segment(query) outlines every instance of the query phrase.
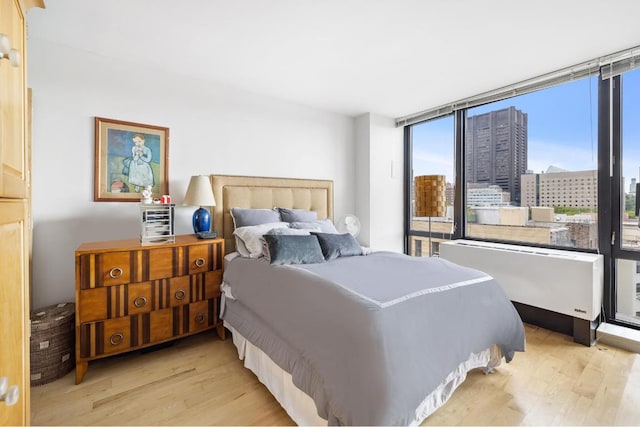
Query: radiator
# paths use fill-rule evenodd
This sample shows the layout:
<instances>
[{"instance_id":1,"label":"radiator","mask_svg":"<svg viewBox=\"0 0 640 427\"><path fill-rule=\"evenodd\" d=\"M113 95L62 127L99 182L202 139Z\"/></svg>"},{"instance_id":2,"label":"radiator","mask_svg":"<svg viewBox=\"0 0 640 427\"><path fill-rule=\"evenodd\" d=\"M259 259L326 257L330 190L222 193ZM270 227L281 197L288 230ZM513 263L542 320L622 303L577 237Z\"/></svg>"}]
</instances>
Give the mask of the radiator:
<instances>
[{"instance_id":1,"label":"radiator","mask_svg":"<svg viewBox=\"0 0 640 427\"><path fill-rule=\"evenodd\" d=\"M585 320L592 321L599 315L602 301L603 277L603 255L558 250L531 248L514 245L461 240L440 243L440 257L462 265L480 270L494 277L502 287L509 298L513 301L548 310Z\"/></svg>"}]
</instances>

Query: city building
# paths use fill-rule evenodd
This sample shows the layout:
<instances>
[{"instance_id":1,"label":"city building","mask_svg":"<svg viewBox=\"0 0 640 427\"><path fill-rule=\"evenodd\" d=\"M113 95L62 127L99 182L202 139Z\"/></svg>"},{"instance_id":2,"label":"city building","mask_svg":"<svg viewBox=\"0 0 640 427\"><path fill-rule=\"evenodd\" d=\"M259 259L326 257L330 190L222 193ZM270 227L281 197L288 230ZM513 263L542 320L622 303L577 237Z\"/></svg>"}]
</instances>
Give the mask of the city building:
<instances>
[{"instance_id":1,"label":"city building","mask_svg":"<svg viewBox=\"0 0 640 427\"><path fill-rule=\"evenodd\" d=\"M467 206L508 206L510 202L510 193L505 191L498 185L478 184L469 183L467 187L467 191L466 195L467 199Z\"/></svg>"},{"instance_id":2,"label":"city building","mask_svg":"<svg viewBox=\"0 0 640 427\"><path fill-rule=\"evenodd\" d=\"M521 179L522 187L521 206L571 207L583 209L597 209L597 170L573 171L568 171L552 166L544 173L531 173L522 175Z\"/></svg>"},{"instance_id":3,"label":"city building","mask_svg":"<svg viewBox=\"0 0 640 427\"><path fill-rule=\"evenodd\" d=\"M510 200L520 206L521 188L521 176L527 172L527 148L528 144L527 123L528 115L512 106L507 108L473 116L467 118L465 139L466 153L466 178L468 183L483 183L491 185L497 185L510 194Z\"/></svg>"}]
</instances>

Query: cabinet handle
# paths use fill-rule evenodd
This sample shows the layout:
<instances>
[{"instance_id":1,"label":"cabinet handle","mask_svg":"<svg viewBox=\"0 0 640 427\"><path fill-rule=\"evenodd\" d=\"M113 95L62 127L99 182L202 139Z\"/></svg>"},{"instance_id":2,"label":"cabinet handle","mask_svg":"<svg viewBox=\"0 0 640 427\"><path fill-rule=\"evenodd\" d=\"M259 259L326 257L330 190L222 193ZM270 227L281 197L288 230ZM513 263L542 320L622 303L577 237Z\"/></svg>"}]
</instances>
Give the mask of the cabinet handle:
<instances>
[{"instance_id":1,"label":"cabinet handle","mask_svg":"<svg viewBox=\"0 0 640 427\"><path fill-rule=\"evenodd\" d=\"M147 301L146 297L142 296L140 296L134 299L134 306L138 308L144 307L146 305Z\"/></svg>"},{"instance_id":2,"label":"cabinet handle","mask_svg":"<svg viewBox=\"0 0 640 427\"><path fill-rule=\"evenodd\" d=\"M195 319L196 323L201 324L205 323L206 319L206 317L205 313L201 312L195 316Z\"/></svg>"},{"instance_id":3,"label":"cabinet handle","mask_svg":"<svg viewBox=\"0 0 640 427\"><path fill-rule=\"evenodd\" d=\"M118 345L122 343L124 339L124 337L123 333L114 333L110 338L110 344L114 346Z\"/></svg>"},{"instance_id":4,"label":"cabinet handle","mask_svg":"<svg viewBox=\"0 0 640 427\"><path fill-rule=\"evenodd\" d=\"M19 387L16 385L8 386L8 377L0 377L0 401L4 401L6 406L11 406L17 403L19 399Z\"/></svg>"},{"instance_id":5,"label":"cabinet handle","mask_svg":"<svg viewBox=\"0 0 640 427\"><path fill-rule=\"evenodd\" d=\"M113 267L109 272L109 276L114 279L116 279L122 276L123 273L123 269L119 267Z\"/></svg>"},{"instance_id":6,"label":"cabinet handle","mask_svg":"<svg viewBox=\"0 0 640 427\"><path fill-rule=\"evenodd\" d=\"M185 298L186 294L184 290L179 290L175 292L174 296L176 300L182 300Z\"/></svg>"},{"instance_id":7,"label":"cabinet handle","mask_svg":"<svg viewBox=\"0 0 640 427\"><path fill-rule=\"evenodd\" d=\"M196 267L203 267L205 264L205 259L201 257L200 257L196 259L195 262Z\"/></svg>"}]
</instances>

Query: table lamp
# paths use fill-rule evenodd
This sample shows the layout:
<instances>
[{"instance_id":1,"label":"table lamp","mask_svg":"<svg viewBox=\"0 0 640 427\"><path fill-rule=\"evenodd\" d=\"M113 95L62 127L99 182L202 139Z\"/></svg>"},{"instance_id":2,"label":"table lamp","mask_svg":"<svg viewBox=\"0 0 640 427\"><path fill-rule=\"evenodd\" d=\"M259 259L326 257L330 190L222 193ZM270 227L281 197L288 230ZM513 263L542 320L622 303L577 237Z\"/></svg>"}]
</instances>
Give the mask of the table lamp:
<instances>
[{"instance_id":1,"label":"table lamp","mask_svg":"<svg viewBox=\"0 0 640 427\"><path fill-rule=\"evenodd\" d=\"M183 206L201 206L193 214L192 222L195 233L209 232L211 224L211 216L208 210L202 206L216 206L216 204L209 177L205 175L200 175L191 177L183 203Z\"/></svg>"}]
</instances>

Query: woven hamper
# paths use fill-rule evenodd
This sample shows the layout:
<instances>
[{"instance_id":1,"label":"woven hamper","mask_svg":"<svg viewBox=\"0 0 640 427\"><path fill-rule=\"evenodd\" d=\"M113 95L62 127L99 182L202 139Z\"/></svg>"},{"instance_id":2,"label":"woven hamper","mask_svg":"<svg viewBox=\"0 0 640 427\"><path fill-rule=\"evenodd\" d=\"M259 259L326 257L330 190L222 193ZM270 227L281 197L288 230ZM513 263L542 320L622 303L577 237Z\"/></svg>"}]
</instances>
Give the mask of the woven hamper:
<instances>
[{"instance_id":1,"label":"woven hamper","mask_svg":"<svg viewBox=\"0 0 640 427\"><path fill-rule=\"evenodd\" d=\"M31 312L30 367L30 380L31 386L42 385L53 381L65 375L74 368L75 360L75 303L60 303Z\"/></svg>"}]
</instances>

